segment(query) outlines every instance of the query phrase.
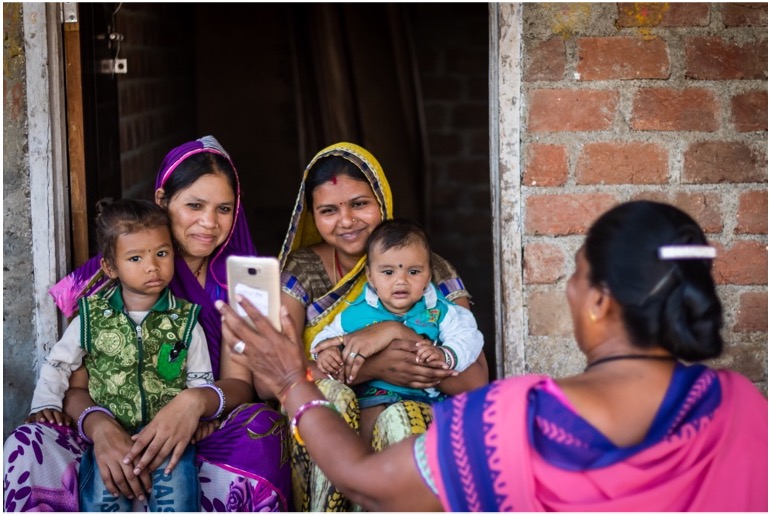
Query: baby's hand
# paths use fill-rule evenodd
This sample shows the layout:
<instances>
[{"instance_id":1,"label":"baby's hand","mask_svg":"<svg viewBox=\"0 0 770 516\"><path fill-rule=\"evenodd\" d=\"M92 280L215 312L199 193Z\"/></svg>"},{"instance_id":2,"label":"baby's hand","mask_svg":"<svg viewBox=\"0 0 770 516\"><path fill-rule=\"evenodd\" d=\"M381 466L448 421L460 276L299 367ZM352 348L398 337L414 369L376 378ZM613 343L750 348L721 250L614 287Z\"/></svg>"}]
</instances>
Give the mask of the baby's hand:
<instances>
[{"instance_id":1,"label":"baby's hand","mask_svg":"<svg viewBox=\"0 0 770 516\"><path fill-rule=\"evenodd\" d=\"M60 425L74 428L73 419L68 415L56 409L47 408L35 413L31 414L26 418L24 419L24 423L45 422L54 423Z\"/></svg>"},{"instance_id":2,"label":"baby's hand","mask_svg":"<svg viewBox=\"0 0 770 516\"><path fill-rule=\"evenodd\" d=\"M325 374L333 376L338 379L343 367L343 364L341 352L338 347L331 347L318 352L316 360L320 370Z\"/></svg>"},{"instance_id":3,"label":"baby's hand","mask_svg":"<svg viewBox=\"0 0 770 516\"><path fill-rule=\"evenodd\" d=\"M198 443L198 442L212 434L215 430L219 428L220 423L216 420L212 421L200 421L196 430L191 440L192 443Z\"/></svg>"},{"instance_id":4,"label":"baby's hand","mask_svg":"<svg viewBox=\"0 0 770 516\"><path fill-rule=\"evenodd\" d=\"M440 347L434 346L428 341L422 341L417 344L418 348L416 354L416 361L419 363L429 364L434 367L438 367L441 363L443 369L448 369L445 359L444 353Z\"/></svg>"}]
</instances>

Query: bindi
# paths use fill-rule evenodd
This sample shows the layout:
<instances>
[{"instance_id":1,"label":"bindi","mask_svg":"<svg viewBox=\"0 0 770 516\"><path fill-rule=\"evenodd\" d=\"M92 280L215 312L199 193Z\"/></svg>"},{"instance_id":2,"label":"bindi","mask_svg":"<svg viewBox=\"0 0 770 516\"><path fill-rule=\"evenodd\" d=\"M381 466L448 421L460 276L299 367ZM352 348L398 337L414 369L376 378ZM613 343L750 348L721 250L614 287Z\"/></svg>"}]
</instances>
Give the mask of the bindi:
<instances>
[{"instance_id":1,"label":"bindi","mask_svg":"<svg viewBox=\"0 0 770 516\"><path fill-rule=\"evenodd\" d=\"M330 179L330 181L332 185L336 185L337 183L337 177L335 176Z\"/></svg>"},{"instance_id":2,"label":"bindi","mask_svg":"<svg viewBox=\"0 0 770 516\"><path fill-rule=\"evenodd\" d=\"M403 265L401 264L398 265L399 268L403 268Z\"/></svg>"}]
</instances>

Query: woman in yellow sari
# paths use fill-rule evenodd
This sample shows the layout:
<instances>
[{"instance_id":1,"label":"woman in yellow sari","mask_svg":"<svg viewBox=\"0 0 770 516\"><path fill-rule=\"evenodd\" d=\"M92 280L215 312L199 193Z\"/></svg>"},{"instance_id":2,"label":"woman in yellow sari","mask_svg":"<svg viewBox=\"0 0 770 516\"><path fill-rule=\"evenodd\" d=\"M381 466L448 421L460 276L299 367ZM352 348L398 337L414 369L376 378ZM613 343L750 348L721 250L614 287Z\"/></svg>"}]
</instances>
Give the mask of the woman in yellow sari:
<instances>
[{"instance_id":1,"label":"woman in yellow sari","mask_svg":"<svg viewBox=\"0 0 770 516\"><path fill-rule=\"evenodd\" d=\"M322 150L313 158L305 170L288 232L281 251L282 304L287 307L303 338L306 354L315 335L360 294L366 281L364 270L366 259L365 246L368 236L381 221L393 218L393 206L390 188L379 162L362 147L349 143L338 143ZM326 398L334 402L352 428L358 429L359 411L355 393L349 386L377 378L399 385L422 389L435 386L447 394L455 394L486 385L488 381L487 365L483 353L476 363L460 375L450 370L432 368L415 361L415 343L421 339L410 329L396 322L383 322L353 333L338 337L340 344L359 351L345 355L345 375L348 385L326 378L313 366L312 373ZM295 509L303 511L351 511L351 505L330 483L310 459L304 447L295 441L292 445L292 467ZM403 401L390 406L380 415L375 426L372 447L378 451L413 434L423 433L432 419L430 405L411 401ZM469 295L457 273L448 262L434 253L432 257L433 282L449 300L469 309Z\"/></svg>"}]
</instances>

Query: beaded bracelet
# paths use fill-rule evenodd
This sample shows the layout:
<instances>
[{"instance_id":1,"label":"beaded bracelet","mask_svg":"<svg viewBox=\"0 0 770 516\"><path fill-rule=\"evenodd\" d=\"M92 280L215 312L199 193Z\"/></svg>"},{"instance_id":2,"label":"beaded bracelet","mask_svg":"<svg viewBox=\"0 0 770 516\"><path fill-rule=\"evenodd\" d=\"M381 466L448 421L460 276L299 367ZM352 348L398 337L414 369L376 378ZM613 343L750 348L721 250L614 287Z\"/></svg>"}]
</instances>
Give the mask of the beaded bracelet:
<instances>
[{"instance_id":1,"label":"beaded bracelet","mask_svg":"<svg viewBox=\"0 0 770 516\"><path fill-rule=\"evenodd\" d=\"M296 441L301 446L306 446L300 435L298 428L299 421L303 414L309 409L316 407L325 407L331 409L339 414L339 411L333 403L324 399L322 400L313 400L304 404L299 407L291 421L290 426L290 430Z\"/></svg>"},{"instance_id":2,"label":"beaded bracelet","mask_svg":"<svg viewBox=\"0 0 770 516\"><path fill-rule=\"evenodd\" d=\"M103 407L97 406L90 406L85 409L81 414L78 419L77 426L79 435L81 439L90 444L93 444L93 440L86 436L83 427L84 421L87 416L93 412L102 412L108 415L114 419L115 417L113 413L108 409Z\"/></svg>"},{"instance_id":3,"label":"beaded bracelet","mask_svg":"<svg viewBox=\"0 0 770 516\"><path fill-rule=\"evenodd\" d=\"M214 384L204 384L197 387L200 388L209 388L213 390L218 394L219 400L219 406L217 410L213 415L206 417L201 417L200 420L205 422L206 421L212 421L220 417L224 411L226 403L226 398L222 389Z\"/></svg>"}]
</instances>

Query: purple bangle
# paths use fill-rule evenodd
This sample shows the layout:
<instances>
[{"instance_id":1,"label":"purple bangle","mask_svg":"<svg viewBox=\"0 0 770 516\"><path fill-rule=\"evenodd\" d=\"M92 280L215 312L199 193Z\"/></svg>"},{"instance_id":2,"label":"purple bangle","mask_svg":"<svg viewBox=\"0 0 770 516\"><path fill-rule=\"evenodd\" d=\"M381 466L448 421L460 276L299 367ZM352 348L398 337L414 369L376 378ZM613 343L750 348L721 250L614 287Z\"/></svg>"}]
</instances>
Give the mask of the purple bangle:
<instances>
[{"instance_id":1,"label":"purple bangle","mask_svg":"<svg viewBox=\"0 0 770 516\"><path fill-rule=\"evenodd\" d=\"M84 421L87 416L93 412L102 412L107 414L114 419L115 417L113 413L109 410L105 408L98 406L90 406L83 411L79 417L77 422L78 433L81 439L90 444L93 444L93 441L89 438L86 435L83 428Z\"/></svg>"},{"instance_id":2,"label":"purple bangle","mask_svg":"<svg viewBox=\"0 0 770 516\"><path fill-rule=\"evenodd\" d=\"M211 421L216 419L220 417L224 411L226 402L226 398L222 389L214 384L204 384L197 387L200 388L209 388L215 391L219 398L219 406L217 410L213 415L206 417L201 417L200 420L203 421Z\"/></svg>"}]
</instances>

